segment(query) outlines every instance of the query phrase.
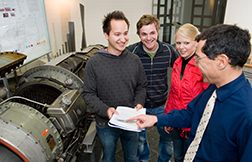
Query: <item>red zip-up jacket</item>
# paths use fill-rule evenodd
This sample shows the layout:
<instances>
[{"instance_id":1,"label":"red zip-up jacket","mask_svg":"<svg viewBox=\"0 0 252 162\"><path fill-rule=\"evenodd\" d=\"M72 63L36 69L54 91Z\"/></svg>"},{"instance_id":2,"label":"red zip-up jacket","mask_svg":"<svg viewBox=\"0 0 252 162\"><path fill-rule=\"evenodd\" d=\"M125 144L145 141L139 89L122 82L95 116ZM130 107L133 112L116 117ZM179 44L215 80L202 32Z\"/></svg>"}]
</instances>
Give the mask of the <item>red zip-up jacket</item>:
<instances>
[{"instance_id":1,"label":"red zip-up jacket","mask_svg":"<svg viewBox=\"0 0 252 162\"><path fill-rule=\"evenodd\" d=\"M175 109L179 109L187 108L187 104L199 94L209 86L209 84L203 82L203 78L200 69L194 65L195 61L194 57L189 61L185 68L182 80L180 78L182 62L183 61L181 55L174 63L172 71L171 84L168 100L166 103L165 109L165 114L169 113L171 110ZM190 128L187 128L182 130L189 131L190 131Z\"/></svg>"}]
</instances>

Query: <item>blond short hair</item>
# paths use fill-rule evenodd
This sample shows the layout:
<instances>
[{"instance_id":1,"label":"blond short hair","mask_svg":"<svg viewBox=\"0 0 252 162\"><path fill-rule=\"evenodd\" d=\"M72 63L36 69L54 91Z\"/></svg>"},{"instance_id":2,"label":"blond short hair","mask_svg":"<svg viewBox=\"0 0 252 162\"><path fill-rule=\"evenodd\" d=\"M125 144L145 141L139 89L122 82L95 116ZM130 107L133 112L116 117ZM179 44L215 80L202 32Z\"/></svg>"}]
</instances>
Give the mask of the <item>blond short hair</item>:
<instances>
[{"instance_id":1,"label":"blond short hair","mask_svg":"<svg viewBox=\"0 0 252 162\"><path fill-rule=\"evenodd\" d=\"M180 35L188 39L195 40L195 38L201 33L197 30L199 29L193 25L189 23L185 23L187 24L182 25L177 31L175 35L175 41L178 34L179 35Z\"/></svg>"}]
</instances>

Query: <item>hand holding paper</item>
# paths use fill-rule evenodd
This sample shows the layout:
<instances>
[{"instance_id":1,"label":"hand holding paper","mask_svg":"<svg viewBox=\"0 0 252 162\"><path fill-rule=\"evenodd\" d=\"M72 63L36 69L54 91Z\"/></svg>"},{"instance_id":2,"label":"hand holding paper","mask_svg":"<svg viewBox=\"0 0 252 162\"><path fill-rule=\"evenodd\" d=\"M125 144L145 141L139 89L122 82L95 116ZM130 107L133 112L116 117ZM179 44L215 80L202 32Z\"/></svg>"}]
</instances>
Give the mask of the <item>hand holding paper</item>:
<instances>
[{"instance_id":1,"label":"hand holding paper","mask_svg":"<svg viewBox=\"0 0 252 162\"><path fill-rule=\"evenodd\" d=\"M117 111L114 109L116 108L110 107L107 111L108 118L111 119L112 115L114 114L119 115Z\"/></svg>"}]
</instances>

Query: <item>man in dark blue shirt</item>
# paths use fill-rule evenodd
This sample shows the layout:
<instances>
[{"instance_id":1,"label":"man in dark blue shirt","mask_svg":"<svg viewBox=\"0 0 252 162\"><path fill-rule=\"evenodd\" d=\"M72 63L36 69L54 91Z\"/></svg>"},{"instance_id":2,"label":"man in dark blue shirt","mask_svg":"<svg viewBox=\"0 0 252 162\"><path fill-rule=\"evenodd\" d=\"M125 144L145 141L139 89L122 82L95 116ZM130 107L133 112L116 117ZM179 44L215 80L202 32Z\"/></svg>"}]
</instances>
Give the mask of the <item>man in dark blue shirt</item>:
<instances>
[{"instance_id":1,"label":"man in dark blue shirt","mask_svg":"<svg viewBox=\"0 0 252 162\"><path fill-rule=\"evenodd\" d=\"M196 64L200 69L204 78L204 82L212 84L209 87L189 103L187 109L178 110L174 110L165 115L154 116L152 115L144 115L135 117L127 120L137 120L137 123L140 128L149 127L155 124L164 126L186 128L191 127L191 130L189 134L189 145L193 141L198 126L207 102L214 90L216 90L217 97L213 111L203 136L195 157L193 161L198 162L208 161L221 162L233 162L237 161L244 162L252 161L251 151L252 153L252 90L251 85L242 71L242 67L246 62L251 52L250 36L249 32L240 28L235 25L221 25L214 26L205 31L196 38L199 43L196 52Z\"/></svg>"}]
</instances>

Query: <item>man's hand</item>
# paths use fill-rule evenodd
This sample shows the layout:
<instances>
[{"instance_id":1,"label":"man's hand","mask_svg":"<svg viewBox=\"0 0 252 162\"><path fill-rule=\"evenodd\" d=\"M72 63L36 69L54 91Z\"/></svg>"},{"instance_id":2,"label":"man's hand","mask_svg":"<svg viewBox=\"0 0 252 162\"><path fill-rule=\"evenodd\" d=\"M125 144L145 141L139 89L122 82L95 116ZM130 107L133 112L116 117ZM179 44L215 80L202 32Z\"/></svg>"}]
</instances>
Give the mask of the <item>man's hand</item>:
<instances>
[{"instance_id":1,"label":"man's hand","mask_svg":"<svg viewBox=\"0 0 252 162\"><path fill-rule=\"evenodd\" d=\"M144 107L140 104L137 104L135 107L135 108L137 111L143 108Z\"/></svg>"},{"instance_id":2,"label":"man's hand","mask_svg":"<svg viewBox=\"0 0 252 162\"><path fill-rule=\"evenodd\" d=\"M114 109L116 108L110 107L107 111L108 118L110 119L111 118L113 114L119 115L119 113Z\"/></svg>"},{"instance_id":3,"label":"man's hand","mask_svg":"<svg viewBox=\"0 0 252 162\"><path fill-rule=\"evenodd\" d=\"M150 127L154 125L158 121L156 116L154 115L140 115L127 119L127 121L137 120L136 122L140 130L141 129L142 129L146 127Z\"/></svg>"}]
</instances>

